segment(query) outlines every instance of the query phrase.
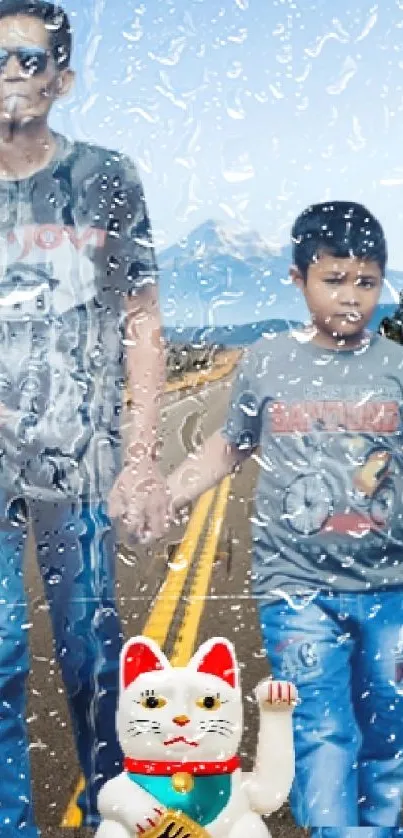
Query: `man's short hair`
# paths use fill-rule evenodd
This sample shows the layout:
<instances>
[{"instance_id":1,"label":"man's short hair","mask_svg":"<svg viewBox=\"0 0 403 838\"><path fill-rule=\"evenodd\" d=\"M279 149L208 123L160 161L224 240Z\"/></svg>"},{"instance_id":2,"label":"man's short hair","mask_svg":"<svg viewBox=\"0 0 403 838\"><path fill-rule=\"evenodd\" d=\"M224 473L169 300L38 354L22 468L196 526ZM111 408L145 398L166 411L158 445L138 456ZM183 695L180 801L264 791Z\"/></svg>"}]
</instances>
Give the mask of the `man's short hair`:
<instances>
[{"instance_id":1,"label":"man's short hair","mask_svg":"<svg viewBox=\"0 0 403 838\"><path fill-rule=\"evenodd\" d=\"M364 260L378 262L383 276L387 262L387 246L384 232L380 223L364 205L347 201L329 201L310 206L301 213L294 223L291 234L292 242L293 261L301 275L306 280L309 267L320 255L326 253L341 258L355 257Z\"/></svg>"},{"instance_id":2,"label":"man's short hair","mask_svg":"<svg viewBox=\"0 0 403 838\"><path fill-rule=\"evenodd\" d=\"M70 23L67 15L61 7L53 3L46 0L0 0L0 19L6 17L11 17L17 15L31 15L43 22L48 32L50 46L54 59L59 70L66 69L70 63L72 47L72 32Z\"/></svg>"}]
</instances>

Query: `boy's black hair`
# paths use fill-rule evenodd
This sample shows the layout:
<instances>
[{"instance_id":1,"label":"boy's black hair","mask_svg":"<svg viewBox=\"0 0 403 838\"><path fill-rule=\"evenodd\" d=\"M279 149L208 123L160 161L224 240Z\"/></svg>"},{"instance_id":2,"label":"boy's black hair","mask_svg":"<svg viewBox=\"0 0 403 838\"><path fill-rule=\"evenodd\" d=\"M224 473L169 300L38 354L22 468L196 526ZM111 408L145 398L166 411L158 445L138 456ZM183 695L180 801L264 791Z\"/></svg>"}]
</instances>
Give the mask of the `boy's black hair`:
<instances>
[{"instance_id":1,"label":"boy's black hair","mask_svg":"<svg viewBox=\"0 0 403 838\"><path fill-rule=\"evenodd\" d=\"M379 221L361 204L345 201L330 201L311 205L300 214L294 223L292 230L292 246L293 262L306 282L309 267L321 254L328 253L340 258L353 257L377 262L384 276L387 262L387 246L384 231Z\"/></svg>"},{"instance_id":2,"label":"boy's black hair","mask_svg":"<svg viewBox=\"0 0 403 838\"><path fill-rule=\"evenodd\" d=\"M11 17L15 15L31 15L43 22L48 32L50 47L57 66L60 71L69 67L72 48L72 31L68 17L64 10L59 6L46 0L0 0L0 19L6 17Z\"/></svg>"}]
</instances>

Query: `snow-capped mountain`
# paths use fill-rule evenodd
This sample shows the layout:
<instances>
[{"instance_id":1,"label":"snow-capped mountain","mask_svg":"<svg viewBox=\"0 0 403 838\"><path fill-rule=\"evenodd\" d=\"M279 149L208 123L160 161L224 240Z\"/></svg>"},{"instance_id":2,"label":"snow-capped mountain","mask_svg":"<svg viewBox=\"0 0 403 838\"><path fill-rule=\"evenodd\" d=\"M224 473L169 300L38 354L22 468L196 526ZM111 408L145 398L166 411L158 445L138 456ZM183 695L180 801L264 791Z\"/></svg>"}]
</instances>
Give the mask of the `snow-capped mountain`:
<instances>
[{"instance_id":1,"label":"snow-capped mountain","mask_svg":"<svg viewBox=\"0 0 403 838\"><path fill-rule=\"evenodd\" d=\"M278 254L260 234L254 231L247 231L241 228L226 226L210 219L196 228L179 243L167 249L160 254L164 261L173 263L176 259L187 260L202 260L206 258L210 259L214 256L226 256L244 261L253 261L257 259L268 258Z\"/></svg>"},{"instance_id":2,"label":"snow-capped mountain","mask_svg":"<svg viewBox=\"0 0 403 838\"><path fill-rule=\"evenodd\" d=\"M189 233L183 240L159 253L158 260L161 277L161 304L165 326L214 326L243 324L276 319L303 321L309 316L302 296L289 279L289 269L291 261L291 247L287 246L277 251L257 232L222 225L212 220L208 220ZM403 287L403 271L390 271L382 297L382 303L395 303L397 294Z\"/></svg>"}]
</instances>

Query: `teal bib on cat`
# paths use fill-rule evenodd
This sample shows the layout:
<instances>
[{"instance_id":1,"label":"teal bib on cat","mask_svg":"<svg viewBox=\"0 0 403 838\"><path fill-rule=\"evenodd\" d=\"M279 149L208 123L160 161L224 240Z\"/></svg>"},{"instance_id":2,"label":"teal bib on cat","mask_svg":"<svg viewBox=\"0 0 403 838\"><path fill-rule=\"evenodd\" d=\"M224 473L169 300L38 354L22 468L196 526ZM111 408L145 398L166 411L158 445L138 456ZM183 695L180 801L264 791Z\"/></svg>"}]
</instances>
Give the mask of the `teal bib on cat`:
<instances>
[{"instance_id":1,"label":"teal bib on cat","mask_svg":"<svg viewBox=\"0 0 403 838\"><path fill-rule=\"evenodd\" d=\"M231 774L219 775L221 774L193 776L194 784L190 792L177 792L173 786L171 776L147 775L127 772L127 776L134 782L154 797L168 809L181 811L198 824L204 827L213 821L221 812L229 801L231 792Z\"/></svg>"}]
</instances>

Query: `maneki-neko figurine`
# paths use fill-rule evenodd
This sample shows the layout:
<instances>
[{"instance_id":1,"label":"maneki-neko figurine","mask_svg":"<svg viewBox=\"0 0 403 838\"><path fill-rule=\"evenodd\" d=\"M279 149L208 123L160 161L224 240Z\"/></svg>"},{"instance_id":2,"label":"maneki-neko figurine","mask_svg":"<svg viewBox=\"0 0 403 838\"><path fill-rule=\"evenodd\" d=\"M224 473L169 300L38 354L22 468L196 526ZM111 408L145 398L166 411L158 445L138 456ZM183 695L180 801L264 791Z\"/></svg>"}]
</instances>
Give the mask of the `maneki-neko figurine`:
<instances>
[{"instance_id":1,"label":"maneki-neko figurine","mask_svg":"<svg viewBox=\"0 0 403 838\"><path fill-rule=\"evenodd\" d=\"M271 835L261 816L277 810L287 798L294 775L294 755L292 725L292 711L298 697L293 684L266 679L258 684L255 691L259 712L258 742L253 772L242 772L238 751L243 731L242 697L235 649L227 639L216 637L203 644L186 667L173 667L155 642L141 635L128 641L122 650L120 663L121 685L117 721L118 735L125 758L123 772L105 784L99 795L98 805L102 820L95 838L267 838Z\"/></svg>"}]
</instances>

